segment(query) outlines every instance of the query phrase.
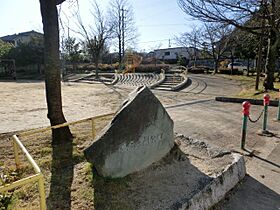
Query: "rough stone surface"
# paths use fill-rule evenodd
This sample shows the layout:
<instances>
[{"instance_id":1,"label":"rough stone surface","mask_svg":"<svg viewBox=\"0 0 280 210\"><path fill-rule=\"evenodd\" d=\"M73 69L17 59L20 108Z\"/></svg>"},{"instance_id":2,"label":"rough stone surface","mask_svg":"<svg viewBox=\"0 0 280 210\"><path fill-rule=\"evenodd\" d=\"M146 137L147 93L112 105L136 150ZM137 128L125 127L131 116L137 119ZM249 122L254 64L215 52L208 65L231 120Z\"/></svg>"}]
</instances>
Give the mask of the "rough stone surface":
<instances>
[{"instance_id":1,"label":"rough stone surface","mask_svg":"<svg viewBox=\"0 0 280 210\"><path fill-rule=\"evenodd\" d=\"M148 166L154 162L159 160L163 157L170 151L174 144L173 122L172 120L160 102L147 87L140 87L131 93L128 100L124 102L121 108L113 119L93 144L84 151L87 160L93 164L99 174L106 177L123 177L133 172L138 171Z\"/></svg>"}]
</instances>

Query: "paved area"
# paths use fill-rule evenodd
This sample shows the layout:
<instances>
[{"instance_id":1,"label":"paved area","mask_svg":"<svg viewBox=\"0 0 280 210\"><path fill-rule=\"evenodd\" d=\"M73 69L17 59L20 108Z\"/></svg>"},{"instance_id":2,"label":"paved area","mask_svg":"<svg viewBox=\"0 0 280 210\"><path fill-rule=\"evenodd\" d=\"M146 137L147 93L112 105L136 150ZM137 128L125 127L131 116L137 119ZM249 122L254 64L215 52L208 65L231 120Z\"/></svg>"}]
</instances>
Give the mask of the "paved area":
<instances>
[{"instance_id":1,"label":"paved area","mask_svg":"<svg viewBox=\"0 0 280 210\"><path fill-rule=\"evenodd\" d=\"M224 148L243 153L246 157L247 176L241 184L233 190L223 202L216 207L216 209L249 209L253 210L258 209L280 209L280 136L279 129L280 123L274 122L272 118L276 117L277 108L273 107L269 107L269 116L268 129L275 134L274 138L256 135L261 126L261 120L254 124L249 122L248 127L248 131L246 145L247 151L254 151L253 155L249 156L248 153L240 150L241 128L242 115L241 112L241 104L224 103L215 101L213 96L230 95L237 91L240 86L231 81L226 81L203 75L193 75L192 78L194 82L193 85L179 93L183 95L181 98L185 98L185 102L179 102L176 104L167 106L167 109L175 123L175 131L194 138L202 139ZM262 108L261 106L252 106L251 113L251 118L257 118ZM185 96L184 93L190 96Z\"/></svg>"},{"instance_id":2,"label":"paved area","mask_svg":"<svg viewBox=\"0 0 280 210\"><path fill-rule=\"evenodd\" d=\"M240 84L231 80L224 79L217 76L203 75L190 75L192 82L191 86L179 92L153 91L166 107L175 123L175 131L189 136L207 141L218 146L242 153L246 155L247 176L242 183L233 190L225 200L216 207L216 209L280 209L280 140L279 123L273 121L277 111L277 107L269 107L269 116L268 129L276 135L272 137L258 136L257 132L261 127L261 121L254 124L249 123L247 136L246 147L249 151L255 151L250 155L246 152L240 150L241 126L242 117L241 110L241 104L235 104L218 102L214 101L215 96L232 96L241 89ZM0 82L0 93L1 97L0 106L0 133L31 128L45 126L49 124L46 118L46 108L44 90L44 84L41 82L30 82L23 81L19 82ZM107 113L116 110L132 89L119 87L105 86L102 84L89 84L63 83L63 89L64 109L67 120L71 121L93 116L98 114ZM261 106L252 106L252 118L257 118L262 108Z\"/></svg>"}]
</instances>

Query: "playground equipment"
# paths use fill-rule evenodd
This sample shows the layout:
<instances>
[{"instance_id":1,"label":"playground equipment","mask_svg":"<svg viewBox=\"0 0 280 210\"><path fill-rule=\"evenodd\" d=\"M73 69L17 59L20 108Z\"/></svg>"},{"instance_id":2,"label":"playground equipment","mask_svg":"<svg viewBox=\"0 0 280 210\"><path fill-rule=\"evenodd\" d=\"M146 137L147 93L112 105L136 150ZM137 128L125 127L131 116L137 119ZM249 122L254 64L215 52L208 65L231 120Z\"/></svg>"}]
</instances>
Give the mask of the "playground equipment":
<instances>
[{"instance_id":1,"label":"playground equipment","mask_svg":"<svg viewBox=\"0 0 280 210\"><path fill-rule=\"evenodd\" d=\"M130 53L129 54L128 53L124 59L125 69L123 73L124 74L131 73L135 73L135 70L137 66L139 66L142 61L142 57L138 55Z\"/></svg>"}]
</instances>

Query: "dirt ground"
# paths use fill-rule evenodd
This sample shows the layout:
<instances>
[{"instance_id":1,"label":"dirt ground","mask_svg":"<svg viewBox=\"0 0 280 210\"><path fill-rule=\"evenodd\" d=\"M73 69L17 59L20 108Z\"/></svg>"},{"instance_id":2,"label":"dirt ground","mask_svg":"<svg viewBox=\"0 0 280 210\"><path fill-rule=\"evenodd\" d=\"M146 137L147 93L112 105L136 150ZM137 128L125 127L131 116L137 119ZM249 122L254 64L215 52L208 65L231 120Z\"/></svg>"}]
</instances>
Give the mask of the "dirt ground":
<instances>
[{"instance_id":1,"label":"dirt ground","mask_svg":"<svg viewBox=\"0 0 280 210\"><path fill-rule=\"evenodd\" d=\"M47 109L45 95L44 82L40 81L36 82L28 81L20 81L16 82L0 82L0 94L1 98L0 103L0 117L1 121L0 128L0 133L6 133L8 132L48 126L49 122L47 118ZM127 89L121 89L115 90L114 88L108 87L102 84L91 84L69 83L63 83L62 86L63 108L66 118L69 122L94 116L109 113L115 111L127 95L128 91Z\"/></svg>"}]
</instances>

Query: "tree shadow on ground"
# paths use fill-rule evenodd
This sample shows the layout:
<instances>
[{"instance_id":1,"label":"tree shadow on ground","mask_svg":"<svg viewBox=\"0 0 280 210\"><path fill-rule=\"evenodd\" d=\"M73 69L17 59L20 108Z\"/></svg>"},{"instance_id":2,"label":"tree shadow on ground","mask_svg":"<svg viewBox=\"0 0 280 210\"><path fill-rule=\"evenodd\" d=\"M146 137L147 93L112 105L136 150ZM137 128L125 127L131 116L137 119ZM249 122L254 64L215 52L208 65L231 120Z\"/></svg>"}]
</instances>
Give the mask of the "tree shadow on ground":
<instances>
[{"instance_id":1,"label":"tree shadow on ground","mask_svg":"<svg viewBox=\"0 0 280 210\"><path fill-rule=\"evenodd\" d=\"M47 205L48 209L52 210L57 209L62 210L66 210L71 209L71 187L73 179L74 172L73 149L72 140L69 140L69 142L57 145L53 145L52 161L51 172L51 180L50 191L49 195L47 199Z\"/></svg>"}]
</instances>

